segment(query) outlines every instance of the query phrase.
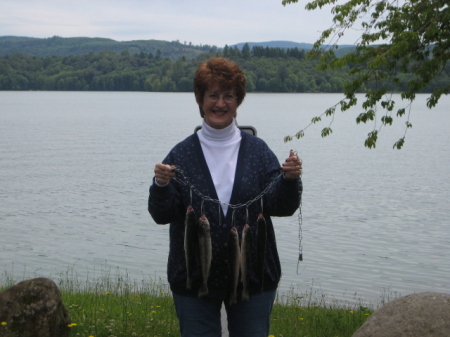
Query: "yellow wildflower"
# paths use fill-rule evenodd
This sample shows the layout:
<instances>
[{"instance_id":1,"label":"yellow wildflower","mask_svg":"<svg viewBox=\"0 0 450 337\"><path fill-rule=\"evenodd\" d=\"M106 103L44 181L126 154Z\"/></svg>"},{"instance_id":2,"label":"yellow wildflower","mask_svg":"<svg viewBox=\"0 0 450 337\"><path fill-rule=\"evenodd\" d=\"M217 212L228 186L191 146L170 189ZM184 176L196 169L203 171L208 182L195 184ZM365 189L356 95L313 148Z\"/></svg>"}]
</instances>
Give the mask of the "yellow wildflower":
<instances>
[{"instance_id":1,"label":"yellow wildflower","mask_svg":"<svg viewBox=\"0 0 450 337\"><path fill-rule=\"evenodd\" d=\"M3 326L6 326L7 324L7 322L1 322L2 327Z\"/></svg>"},{"instance_id":2,"label":"yellow wildflower","mask_svg":"<svg viewBox=\"0 0 450 337\"><path fill-rule=\"evenodd\" d=\"M77 324L76 323L72 323L67 325L69 326L67 327L71 328L77 326Z\"/></svg>"}]
</instances>

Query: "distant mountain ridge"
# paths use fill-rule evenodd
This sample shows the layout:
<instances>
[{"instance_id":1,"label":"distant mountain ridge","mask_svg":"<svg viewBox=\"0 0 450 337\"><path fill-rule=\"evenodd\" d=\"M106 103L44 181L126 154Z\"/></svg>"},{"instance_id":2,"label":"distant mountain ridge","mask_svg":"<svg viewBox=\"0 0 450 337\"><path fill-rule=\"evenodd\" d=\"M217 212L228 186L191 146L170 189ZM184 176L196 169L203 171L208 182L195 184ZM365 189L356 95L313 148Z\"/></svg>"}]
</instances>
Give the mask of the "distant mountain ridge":
<instances>
[{"instance_id":1,"label":"distant mountain ridge","mask_svg":"<svg viewBox=\"0 0 450 337\"><path fill-rule=\"evenodd\" d=\"M300 50L310 50L313 48L313 44L309 43L300 43L289 41L270 41L266 42L244 42L229 46L232 47L236 46L240 49L242 49L245 44L247 43L251 49L254 45L255 46L274 48L281 48L290 49L297 48ZM352 45L341 45L340 44L339 49L346 48L352 48L356 46Z\"/></svg>"},{"instance_id":2,"label":"distant mountain ridge","mask_svg":"<svg viewBox=\"0 0 450 337\"><path fill-rule=\"evenodd\" d=\"M313 45L314 44L306 43L300 43L289 41L269 41L265 42L244 42L238 43L230 46L228 47L233 47L235 46L240 49L242 49L246 43L247 44L248 44L250 48L251 48L255 46L261 47L290 49L297 48L300 50L305 49L303 50L308 50L312 49Z\"/></svg>"},{"instance_id":3,"label":"distant mountain ridge","mask_svg":"<svg viewBox=\"0 0 450 337\"><path fill-rule=\"evenodd\" d=\"M66 56L87 54L91 52L98 53L103 50L112 51L118 53L123 51L127 51L132 54L140 53L140 52L157 54L159 51L163 57L169 57L174 59L178 59L184 55L188 58L196 58L199 54L209 51L212 47L207 45L201 46L195 46L191 44L183 44L178 41L145 40L125 41L117 41L107 38L96 38L80 37L66 38L55 36L48 38L40 38L9 36L0 36L0 56L7 55L17 52L26 55L33 55L41 57L52 56Z\"/></svg>"},{"instance_id":4,"label":"distant mountain ridge","mask_svg":"<svg viewBox=\"0 0 450 337\"><path fill-rule=\"evenodd\" d=\"M112 51L118 53L126 51L132 54L136 54L142 52L155 54L160 53L162 57L168 57L175 60L184 56L190 59L194 59L200 54L205 52L214 51L222 49L215 46L205 45L196 46L191 44L183 44L178 41L146 40L122 41L117 41L107 38L98 38L78 37L66 38L55 36L48 38L18 37L20 36L0 36L0 56L7 55L17 52L26 55L33 55L41 57L64 56L87 54L91 52L98 53L103 50ZM240 49L247 43L250 48L257 46L272 48L311 50L314 45L309 43L300 43L289 41L269 41L267 42L244 42L229 46L227 47L236 47ZM345 52L351 51L355 46L349 45L343 45L339 47L338 51Z\"/></svg>"},{"instance_id":5,"label":"distant mountain ridge","mask_svg":"<svg viewBox=\"0 0 450 337\"><path fill-rule=\"evenodd\" d=\"M308 51L313 48L313 44L307 43L300 43L289 41L269 41L267 42L244 42L229 46L230 47L236 47L242 50L245 44L249 45L250 49L256 46L266 48L266 47L271 48L296 49ZM354 45L339 45L337 50L335 52L336 57L341 57L346 54L353 51L357 47Z\"/></svg>"}]
</instances>

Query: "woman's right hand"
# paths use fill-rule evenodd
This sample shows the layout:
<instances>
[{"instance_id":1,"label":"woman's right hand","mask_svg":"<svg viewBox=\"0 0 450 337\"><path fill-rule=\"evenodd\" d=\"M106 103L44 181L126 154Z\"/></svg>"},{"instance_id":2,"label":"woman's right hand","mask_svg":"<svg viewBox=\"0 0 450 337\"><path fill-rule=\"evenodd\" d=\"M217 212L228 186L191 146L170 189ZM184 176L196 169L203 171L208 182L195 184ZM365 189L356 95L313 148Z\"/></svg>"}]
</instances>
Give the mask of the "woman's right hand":
<instances>
[{"instance_id":1,"label":"woman's right hand","mask_svg":"<svg viewBox=\"0 0 450 337\"><path fill-rule=\"evenodd\" d=\"M175 175L175 171L173 167L169 165L161 164L163 163L159 163L155 165L155 167L154 172L156 181L158 184L163 186L168 184L170 181Z\"/></svg>"}]
</instances>

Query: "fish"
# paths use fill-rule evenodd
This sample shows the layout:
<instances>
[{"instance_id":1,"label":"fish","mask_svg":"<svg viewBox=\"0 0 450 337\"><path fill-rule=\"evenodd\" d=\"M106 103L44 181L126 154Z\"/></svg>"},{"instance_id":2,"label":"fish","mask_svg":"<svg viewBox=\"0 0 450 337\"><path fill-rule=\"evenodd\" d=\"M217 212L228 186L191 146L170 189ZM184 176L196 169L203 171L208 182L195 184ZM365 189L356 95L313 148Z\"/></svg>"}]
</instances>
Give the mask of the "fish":
<instances>
[{"instance_id":1,"label":"fish","mask_svg":"<svg viewBox=\"0 0 450 337\"><path fill-rule=\"evenodd\" d=\"M241 280L243 285L242 296L242 301L249 301L249 291L248 293L249 285L250 275L252 268L252 248L253 244L252 231L250 225L246 224L243 229L242 233L241 250L241 257L240 261L241 271Z\"/></svg>"},{"instance_id":2,"label":"fish","mask_svg":"<svg viewBox=\"0 0 450 337\"><path fill-rule=\"evenodd\" d=\"M192 206L188 206L186 214L185 223L185 230L184 245L187 275L186 286L187 289L191 289L192 285L193 277L193 272L195 268L197 262L196 253L197 255L198 237L198 225L196 216L194 210Z\"/></svg>"},{"instance_id":3,"label":"fish","mask_svg":"<svg viewBox=\"0 0 450 337\"><path fill-rule=\"evenodd\" d=\"M229 304L230 306L237 303L237 288L239 281L240 264L241 252L239 244L239 235L237 230L234 226L229 232L228 245L228 263L230 275L230 297Z\"/></svg>"},{"instance_id":4,"label":"fish","mask_svg":"<svg viewBox=\"0 0 450 337\"><path fill-rule=\"evenodd\" d=\"M208 288L208 279L209 277L212 258L212 245L211 238L210 225L208 219L204 215L199 218L198 223L198 235L199 255L201 274L201 285L198 293L198 297L201 298L207 296L209 291Z\"/></svg>"},{"instance_id":5,"label":"fish","mask_svg":"<svg viewBox=\"0 0 450 337\"><path fill-rule=\"evenodd\" d=\"M265 258L267 238L267 225L263 214L259 214L257 221L257 243L256 247L257 251L257 256L256 273L260 280L260 291L263 292L264 278L264 272Z\"/></svg>"}]
</instances>

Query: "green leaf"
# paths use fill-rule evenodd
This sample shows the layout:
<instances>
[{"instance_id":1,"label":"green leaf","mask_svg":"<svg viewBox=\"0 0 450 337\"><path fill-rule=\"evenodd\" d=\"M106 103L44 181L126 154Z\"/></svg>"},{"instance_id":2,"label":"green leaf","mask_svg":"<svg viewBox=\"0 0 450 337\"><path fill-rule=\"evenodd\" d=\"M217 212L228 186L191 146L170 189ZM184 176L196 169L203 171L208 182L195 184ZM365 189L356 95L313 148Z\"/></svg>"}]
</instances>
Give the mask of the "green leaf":
<instances>
[{"instance_id":1,"label":"green leaf","mask_svg":"<svg viewBox=\"0 0 450 337\"><path fill-rule=\"evenodd\" d=\"M369 148L370 149L375 148L377 140L378 132L379 131L375 130L369 133L367 138L365 141L365 146Z\"/></svg>"},{"instance_id":2,"label":"green leaf","mask_svg":"<svg viewBox=\"0 0 450 337\"><path fill-rule=\"evenodd\" d=\"M330 116L334 114L335 112L335 107L331 107L333 108L330 108L325 111L325 115L328 116Z\"/></svg>"},{"instance_id":3,"label":"green leaf","mask_svg":"<svg viewBox=\"0 0 450 337\"><path fill-rule=\"evenodd\" d=\"M331 134L332 133L332 129L329 127L327 127L323 129L321 133L322 137L325 137Z\"/></svg>"},{"instance_id":4,"label":"green leaf","mask_svg":"<svg viewBox=\"0 0 450 337\"><path fill-rule=\"evenodd\" d=\"M286 143L292 141L293 137L292 139L292 136L285 136L284 141Z\"/></svg>"},{"instance_id":5,"label":"green leaf","mask_svg":"<svg viewBox=\"0 0 450 337\"><path fill-rule=\"evenodd\" d=\"M400 117L404 115L405 113L405 109L403 108L399 109L397 112L397 116Z\"/></svg>"},{"instance_id":6,"label":"green leaf","mask_svg":"<svg viewBox=\"0 0 450 337\"><path fill-rule=\"evenodd\" d=\"M393 145L394 150L395 148L400 149L403 147L405 139L403 138L405 137L401 138Z\"/></svg>"},{"instance_id":7,"label":"green leaf","mask_svg":"<svg viewBox=\"0 0 450 337\"><path fill-rule=\"evenodd\" d=\"M301 130L300 131L296 133L295 137L298 139L302 138L303 136L304 138L304 132L305 131Z\"/></svg>"},{"instance_id":8,"label":"green leaf","mask_svg":"<svg viewBox=\"0 0 450 337\"><path fill-rule=\"evenodd\" d=\"M371 109L366 112L361 113L356 119L357 124L364 123L365 123L369 120L371 120L373 121L375 117L375 111L372 109Z\"/></svg>"},{"instance_id":9,"label":"green leaf","mask_svg":"<svg viewBox=\"0 0 450 337\"><path fill-rule=\"evenodd\" d=\"M381 119L384 125L388 125L386 124L392 125L393 122L393 118L389 116L383 116Z\"/></svg>"},{"instance_id":10,"label":"green leaf","mask_svg":"<svg viewBox=\"0 0 450 337\"><path fill-rule=\"evenodd\" d=\"M383 101L381 102L381 106L385 109L389 110L387 111L392 111L395 104L395 102L391 100L387 101Z\"/></svg>"}]
</instances>

